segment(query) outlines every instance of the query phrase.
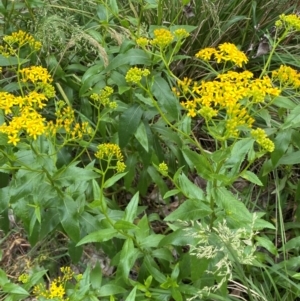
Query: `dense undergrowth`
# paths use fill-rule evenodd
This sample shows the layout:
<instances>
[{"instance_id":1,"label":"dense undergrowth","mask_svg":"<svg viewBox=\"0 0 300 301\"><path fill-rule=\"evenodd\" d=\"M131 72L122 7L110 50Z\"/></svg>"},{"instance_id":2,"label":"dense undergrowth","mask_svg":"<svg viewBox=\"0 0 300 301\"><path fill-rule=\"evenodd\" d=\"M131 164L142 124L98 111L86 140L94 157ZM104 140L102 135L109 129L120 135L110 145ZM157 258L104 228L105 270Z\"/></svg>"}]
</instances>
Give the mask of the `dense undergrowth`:
<instances>
[{"instance_id":1,"label":"dense undergrowth","mask_svg":"<svg viewBox=\"0 0 300 301\"><path fill-rule=\"evenodd\" d=\"M299 218L300 109L299 98L300 81L298 48L300 33L299 1L269 0L257 1L181 1L167 0L9 1L0 2L1 26L0 64L0 209L1 241L0 300L167 300L279 300L293 301L300 299Z\"/></svg>"}]
</instances>

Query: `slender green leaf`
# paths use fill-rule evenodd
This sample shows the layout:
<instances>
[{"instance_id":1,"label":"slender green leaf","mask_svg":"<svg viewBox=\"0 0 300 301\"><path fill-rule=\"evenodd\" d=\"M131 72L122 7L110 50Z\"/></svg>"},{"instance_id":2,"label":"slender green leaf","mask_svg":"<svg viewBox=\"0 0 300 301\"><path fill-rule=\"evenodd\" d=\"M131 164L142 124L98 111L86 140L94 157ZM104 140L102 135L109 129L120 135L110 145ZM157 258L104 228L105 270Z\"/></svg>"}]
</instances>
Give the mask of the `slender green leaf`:
<instances>
[{"instance_id":1,"label":"slender green leaf","mask_svg":"<svg viewBox=\"0 0 300 301\"><path fill-rule=\"evenodd\" d=\"M95 242L100 242L107 241L111 239L115 236L117 235L118 231L115 229L110 228L108 229L102 229L89 234L78 242L77 245L78 246L82 245L83 244Z\"/></svg>"}]
</instances>

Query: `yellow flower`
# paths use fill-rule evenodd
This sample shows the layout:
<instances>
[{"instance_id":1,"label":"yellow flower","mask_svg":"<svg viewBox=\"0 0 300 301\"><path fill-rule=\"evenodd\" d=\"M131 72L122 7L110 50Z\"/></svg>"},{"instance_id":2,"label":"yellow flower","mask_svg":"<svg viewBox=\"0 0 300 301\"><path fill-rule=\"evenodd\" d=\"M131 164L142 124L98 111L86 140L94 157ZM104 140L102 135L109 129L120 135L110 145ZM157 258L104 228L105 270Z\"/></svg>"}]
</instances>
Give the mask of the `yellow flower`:
<instances>
[{"instance_id":1,"label":"yellow flower","mask_svg":"<svg viewBox=\"0 0 300 301\"><path fill-rule=\"evenodd\" d=\"M264 130L260 128L258 128L256 129L251 131L251 135L256 141L265 151L269 152L273 152L275 148L274 144L267 136Z\"/></svg>"},{"instance_id":2,"label":"yellow flower","mask_svg":"<svg viewBox=\"0 0 300 301\"><path fill-rule=\"evenodd\" d=\"M300 73L299 73L294 69L288 66L282 65L281 65L279 69L272 72L272 76L273 80L278 81L279 81L280 85L284 87L284 88L288 87L292 87L295 89L299 89L300 87Z\"/></svg>"},{"instance_id":3,"label":"yellow flower","mask_svg":"<svg viewBox=\"0 0 300 301\"><path fill-rule=\"evenodd\" d=\"M188 37L189 35L189 33L184 29L181 28L174 31L174 36L178 39L184 39Z\"/></svg>"},{"instance_id":4,"label":"yellow flower","mask_svg":"<svg viewBox=\"0 0 300 301\"><path fill-rule=\"evenodd\" d=\"M14 32L10 35L4 37L3 39L6 43L10 45L17 44L17 47L23 47L23 46L28 44L33 50L37 51L41 49L41 43L37 41L29 34L21 30L17 32Z\"/></svg>"},{"instance_id":5,"label":"yellow flower","mask_svg":"<svg viewBox=\"0 0 300 301\"><path fill-rule=\"evenodd\" d=\"M141 47L145 47L149 44L149 40L147 38L141 37L137 39L136 40L137 45Z\"/></svg>"},{"instance_id":6,"label":"yellow flower","mask_svg":"<svg viewBox=\"0 0 300 301\"><path fill-rule=\"evenodd\" d=\"M195 56L200 59L205 60L203 61L207 61L211 60L213 55L217 53L216 49L214 48L207 48L200 50Z\"/></svg>"},{"instance_id":7,"label":"yellow flower","mask_svg":"<svg viewBox=\"0 0 300 301\"><path fill-rule=\"evenodd\" d=\"M158 29L154 30L154 38L151 42L152 45L157 46L161 48L164 48L171 44L174 38L174 37L170 31L166 29L162 28L160 29Z\"/></svg>"},{"instance_id":8,"label":"yellow flower","mask_svg":"<svg viewBox=\"0 0 300 301\"><path fill-rule=\"evenodd\" d=\"M30 67L21 69L19 72L21 74L22 80L23 82L27 82L30 81L33 83L41 82L45 84L50 83L53 81L53 80L47 69L43 67L39 66L32 66Z\"/></svg>"},{"instance_id":9,"label":"yellow flower","mask_svg":"<svg viewBox=\"0 0 300 301\"><path fill-rule=\"evenodd\" d=\"M124 162L118 161L117 161L116 165L116 169L118 173L124 172L124 171L126 168L126 166Z\"/></svg>"},{"instance_id":10,"label":"yellow flower","mask_svg":"<svg viewBox=\"0 0 300 301\"><path fill-rule=\"evenodd\" d=\"M300 18L298 15L294 14L287 15L283 14L279 16L279 20L274 24L279 28L284 27L288 29L293 30L300 31Z\"/></svg>"},{"instance_id":11,"label":"yellow flower","mask_svg":"<svg viewBox=\"0 0 300 301\"><path fill-rule=\"evenodd\" d=\"M135 83L139 83L141 80L143 76L148 76L150 73L151 72L147 69L142 69L135 67L129 69L125 77L126 82L131 83L129 82Z\"/></svg>"},{"instance_id":12,"label":"yellow flower","mask_svg":"<svg viewBox=\"0 0 300 301\"><path fill-rule=\"evenodd\" d=\"M121 152L120 148L117 144L109 143L104 143L106 144L101 144L98 146L98 150L95 154L96 157L100 159L104 159L105 157L109 158L116 157L117 160L119 161L123 161L123 156Z\"/></svg>"},{"instance_id":13,"label":"yellow flower","mask_svg":"<svg viewBox=\"0 0 300 301\"><path fill-rule=\"evenodd\" d=\"M159 164L158 167L159 172L164 176L167 176L168 174L168 167L166 163L164 162L163 162Z\"/></svg>"}]
</instances>

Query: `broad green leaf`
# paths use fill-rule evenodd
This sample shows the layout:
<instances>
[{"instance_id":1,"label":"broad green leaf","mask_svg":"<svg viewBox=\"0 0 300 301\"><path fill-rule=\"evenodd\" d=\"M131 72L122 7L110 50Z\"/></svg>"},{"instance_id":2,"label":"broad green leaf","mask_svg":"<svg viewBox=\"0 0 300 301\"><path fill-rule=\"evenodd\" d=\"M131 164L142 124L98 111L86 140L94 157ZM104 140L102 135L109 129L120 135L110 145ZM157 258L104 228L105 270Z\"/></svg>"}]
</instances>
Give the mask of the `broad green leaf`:
<instances>
[{"instance_id":1,"label":"broad green leaf","mask_svg":"<svg viewBox=\"0 0 300 301\"><path fill-rule=\"evenodd\" d=\"M207 180L211 180L212 178L212 174L213 172L212 167L208 160L204 156L192 151L188 148L184 147L182 150L184 158L190 167L191 168L196 168L197 171L199 175L203 178Z\"/></svg>"},{"instance_id":2,"label":"broad green leaf","mask_svg":"<svg viewBox=\"0 0 300 301\"><path fill-rule=\"evenodd\" d=\"M223 209L228 223L231 227L236 228L246 228L251 226L253 219L252 215L243 203L235 198L233 194L223 187L217 187L213 189L211 193L219 207Z\"/></svg>"},{"instance_id":3,"label":"broad green leaf","mask_svg":"<svg viewBox=\"0 0 300 301\"><path fill-rule=\"evenodd\" d=\"M128 144L130 139L135 133L139 125L143 112L143 111L139 105L135 103L134 105L130 107L125 111L123 113L120 118L119 125L118 133L119 139L119 144L121 148L123 148Z\"/></svg>"},{"instance_id":4,"label":"broad green leaf","mask_svg":"<svg viewBox=\"0 0 300 301\"><path fill-rule=\"evenodd\" d=\"M134 220L136 216L139 200L139 193L137 192L131 199L127 206L125 210L125 215L124 220L132 223Z\"/></svg>"},{"instance_id":5,"label":"broad green leaf","mask_svg":"<svg viewBox=\"0 0 300 301\"><path fill-rule=\"evenodd\" d=\"M151 65L152 62L150 56L144 51L140 49L131 49L124 53L118 54L109 64L105 69L105 73L112 70L116 69L121 66L128 65L139 65L137 64L146 65Z\"/></svg>"},{"instance_id":6,"label":"broad green leaf","mask_svg":"<svg viewBox=\"0 0 300 301\"><path fill-rule=\"evenodd\" d=\"M187 200L183 202L177 209L167 216L164 220L167 221L172 221L181 220L185 221L192 220L196 220L209 216L212 212L209 206L198 200L190 199Z\"/></svg>"},{"instance_id":7,"label":"broad green leaf","mask_svg":"<svg viewBox=\"0 0 300 301\"><path fill-rule=\"evenodd\" d=\"M166 184L166 183L162 177L153 166L149 166L147 169L147 171L154 183L159 187L159 191L161 195L163 195L167 192L168 188Z\"/></svg>"},{"instance_id":8,"label":"broad green leaf","mask_svg":"<svg viewBox=\"0 0 300 301\"><path fill-rule=\"evenodd\" d=\"M174 95L165 79L159 74L156 74L153 79L154 81L152 86L151 87L151 91L157 100L158 104L163 111L174 120L178 120L178 119L180 115L180 108L178 99Z\"/></svg>"},{"instance_id":9,"label":"broad green leaf","mask_svg":"<svg viewBox=\"0 0 300 301\"><path fill-rule=\"evenodd\" d=\"M57 183L61 186L68 186L76 182L79 182L88 181L92 179L99 178L99 174L91 170L78 167L74 166L67 166L69 167L64 167L57 171L53 176L53 181Z\"/></svg>"},{"instance_id":10,"label":"broad green leaf","mask_svg":"<svg viewBox=\"0 0 300 301\"><path fill-rule=\"evenodd\" d=\"M268 239L268 238L256 236L255 239L257 241L258 245L264 248L272 254L276 256L278 254L277 249L271 240Z\"/></svg>"},{"instance_id":11,"label":"broad green leaf","mask_svg":"<svg viewBox=\"0 0 300 301\"><path fill-rule=\"evenodd\" d=\"M296 103L289 98L287 97L282 96L278 96L274 99L273 104L276 106L280 108L293 109L296 107Z\"/></svg>"},{"instance_id":12,"label":"broad green leaf","mask_svg":"<svg viewBox=\"0 0 300 301\"><path fill-rule=\"evenodd\" d=\"M137 287L135 286L125 300L126 301L135 301L136 299L135 300L136 296L136 293Z\"/></svg>"},{"instance_id":13,"label":"broad green leaf","mask_svg":"<svg viewBox=\"0 0 300 301\"><path fill-rule=\"evenodd\" d=\"M275 146L275 150L271 153L271 162L273 167L275 168L277 165L277 164L287 150L290 144L292 136L292 130L288 129L289 130L280 130L276 137L274 141Z\"/></svg>"},{"instance_id":14,"label":"broad green leaf","mask_svg":"<svg viewBox=\"0 0 300 301\"><path fill-rule=\"evenodd\" d=\"M102 286L99 291L98 297L103 297L118 294L122 294L126 293L126 289L120 286L113 284L107 284L103 286Z\"/></svg>"},{"instance_id":15,"label":"broad green leaf","mask_svg":"<svg viewBox=\"0 0 300 301\"><path fill-rule=\"evenodd\" d=\"M0 268L0 286L2 287L7 283L9 282L8 278L5 272L5 271Z\"/></svg>"},{"instance_id":16,"label":"broad green leaf","mask_svg":"<svg viewBox=\"0 0 300 301\"><path fill-rule=\"evenodd\" d=\"M99 261L98 260L95 266L92 270L90 274L90 279L91 285L93 289L99 289L101 287L102 277L102 272L101 267L99 263Z\"/></svg>"},{"instance_id":17,"label":"broad green leaf","mask_svg":"<svg viewBox=\"0 0 300 301\"><path fill-rule=\"evenodd\" d=\"M0 54L0 65L1 67L8 66L16 65L20 64L18 63L23 64L29 61L28 59L24 59L13 57L4 57L4 56Z\"/></svg>"},{"instance_id":18,"label":"broad green leaf","mask_svg":"<svg viewBox=\"0 0 300 301\"><path fill-rule=\"evenodd\" d=\"M178 194L179 192L180 194L180 190L176 189L172 189L174 190L171 190L166 193L165 194L163 197L163 199L166 199L170 197Z\"/></svg>"},{"instance_id":19,"label":"broad green leaf","mask_svg":"<svg viewBox=\"0 0 300 301\"><path fill-rule=\"evenodd\" d=\"M130 271L134 265L136 261L136 259L140 256L140 252L138 249L134 248L134 246L133 242L131 238L127 238L124 243L120 254L120 259L117 270L117 277L122 277L125 282L128 282L128 278Z\"/></svg>"},{"instance_id":20,"label":"broad green leaf","mask_svg":"<svg viewBox=\"0 0 300 301\"><path fill-rule=\"evenodd\" d=\"M180 246L189 245L189 244L192 245L196 242L196 239L186 234L188 233L183 229L179 229L169 234L159 242L159 247L162 247L170 245Z\"/></svg>"},{"instance_id":21,"label":"broad green leaf","mask_svg":"<svg viewBox=\"0 0 300 301\"><path fill-rule=\"evenodd\" d=\"M118 5L116 0L109 0L109 7L112 13L116 16L118 16L119 12Z\"/></svg>"},{"instance_id":22,"label":"broad green leaf","mask_svg":"<svg viewBox=\"0 0 300 301\"><path fill-rule=\"evenodd\" d=\"M281 157L281 158L278 163L281 164L286 165L290 165L299 164L300 162L300 151L298 151L294 152L288 153Z\"/></svg>"},{"instance_id":23,"label":"broad green leaf","mask_svg":"<svg viewBox=\"0 0 300 301\"><path fill-rule=\"evenodd\" d=\"M112 186L119 180L126 175L127 172L122 172L124 173L119 173L115 175L114 175L107 180L105 182L103 186L104 188L108 188Z\"/></svg>"},{"instance_id":24,"label":"broad green leaf","mask_svg":"<svg viewBox=\"0 0 300 301\"><path fill-rule=\"evenodd\" d=\"M289 251L293 249L299 249L300 247L300 237L296 237L291 239L280 248L279 251Z\"/></svg>"},{"instance_id":25,"label":"broad green leaf","mask_svg":"<svg viewBox=\"0 0 300 301\"><path fill-rule=\"evenodd\" d=\"M95 242L102 242L107 241L111 239L118 234L118 231L115 229L110 228L108 229L103 229L93 232L89 234L78 242L77 245L78 246L82 245L83 244Z\"/></svg>"},{"instance_id":26,"label":"broad green leaf","mask_svg":"<svg viewBox=\"0 0 300 301\"><path fill-rule=\"evenodd\" d=\"M122 220L117 221L114 225L113 225L115 229L119 230L123 230L126 231L134 229L139 229L137 228L139 227L134 224L130 222Z\"/></svg>"},{"instance_id":27,"label":"broad green leaf","mask_svg":"<svg viewBox=\"0 0 300 301\"><path fill-rule=\"evenodd\" d=\"M300 125L300 105L297 105L290 113L287 117L285 121L281 127L283 130L288 128L297 127Z\"/></svg>"},{"instance_id":28,"label":"broad green leaf","mask_svg":"<svg viewBox=\"0 0 300 301\"><path fill-rule=\"evenodd\" d=\"M78 242L80 238L80 230L78 218L77 205L76 203L69 195L65 194L63 199L64 207L61 207L59 211L60 211L60 217L62 226L64 229L69 238L75 242Z\"/></svg>"},{"instance_id":29,"label":"broad green leaf","mask_svg":"<svg viewBox=\"0 0 300 301\"><path fill-rule=\"evenodd\" d=\"M164 260L168 262L172 262L174 258L172 253L169 249L165 248L157 248L151 252L154 258L160 259Z\"/></svg>"},{"instance_id":30,"label":"broad green leaf","mask_svg":"<svg viewBox=\"0 0 300 301\"><path fill-rule=\"evenodd\" d=\"M150 255L146 255L143 262L144 262L145 266L150 274L151 275L152 275L154 279L160 283L164 283L166 280L167 279L165 275L159 271L158 267L154 260Z\"/></svg>"},{"instance_id":31,"label":"broad green leaf","mask_svg":"<svg viewBox=\"0 0 300 301\"><path fill-rule=\"evenodd\" d=\"M258 175L256 175L252 172L248 170L246 171L244 171L240 176L245 179L251 182L252 183L257 184L255 185L263 186L263 184L257 176Z\"/></svg>"},{"instance_id":32,"label":"broad green leaf","mask_svg":"<svg viewBox=\"0 0 300 301\"><path fill-rule=\"evenodd\" d=\"M149 150L148 139L146 129L144 124L141 120L140 124L137 129L134 135L135 135L136 138L145 150L147 153Z\"/></svg>"},{"instance_id":33,"label":"broad green leaf","mask_svg":"<svg viewBox=\"0 0 300 301\"><path fill-rule=\"evenodd\" d=\"M25 289L18 285L13 283L5 283L2 288L3 292L6 293L18 295L21 295L28 296L29 294Z\"/></svg>"},{"instance_id":34,"label":"broad green leaf","mask_svg":"<svg viewBox=\"0 0 300 301\"><path fill-rule=\"evenodd\" d=\"M157 248L157 247L160 242L164 237L164 235L158 234L152 234L140 240L139 239L139 243L140 247L147 249L152 248Z\"/></svg>"},{"instance_id":35,"label":"broad green leaf","mask_svg":"<svg viewBox=\"0 0 300 301\"><path fill-rule=\"evenodd\" d=\"M187 198L191 199L200 200L204 200L204 194L202 190L188 179L184 173L183 173L179 175L178 180L178 184L182 192Z\"/></svg>"}]
</instances>

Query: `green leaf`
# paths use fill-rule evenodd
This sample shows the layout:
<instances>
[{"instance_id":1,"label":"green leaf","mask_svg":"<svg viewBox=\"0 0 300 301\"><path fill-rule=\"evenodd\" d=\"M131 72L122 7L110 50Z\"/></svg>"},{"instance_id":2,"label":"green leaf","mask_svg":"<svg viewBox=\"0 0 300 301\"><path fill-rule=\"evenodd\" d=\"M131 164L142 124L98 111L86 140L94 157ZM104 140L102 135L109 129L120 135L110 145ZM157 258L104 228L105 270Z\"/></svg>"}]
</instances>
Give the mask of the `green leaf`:
<instances>
[{"instance_id":1,"label":"green leaf","mask_svg":"<svg viewBox=\"0 0 300 301\"><path fill-rule=\"evenodd\" d=\"M178 183L181 190L184 195L188 198L198 200L204 200L204 194L202 190L188 179L185 174L180 174L178 178Z\"/></svg>"},{"instance_id":2,"label":"green leaf","mask_svg":"<svg viewBox=\"0 0 300 301\"><path fill-rule=\"evenodd\" d=\"M109 64L104 71L106 75L108 73L106 72L116 69L121 66L126 65L139 65L137 64L146 65L151 65L152 61L149 55L144 51L140 49L131 49L124 53L118 54Z\"/></svg>"},{"instance_id":3,"label":"green leaf","mask_svg":"<svg viewBox=\"0 0 300 301\"><path fill-rule=\"evenodd\" d=\"M175 120L179 120L178 119L180 115L180 108L178 99L174 95L165 79L160 75L162 74L156 74L153 79L154 81L152 86L151 87L151 91L157 100L160 107L165 113Z\"/></svg>"},{"instance_id":4,"label":"green leaf","mask_svg":"<svg viewBox=\"0 0 300 301\"><path fill-rule=\"evenodd\" d=\"M229 225L234 228L240 228L251 227L253 219L252 215L243 203L235 198L233 194L223 187L217 187L212 189L212 195L215 199L216 203L223 209L225 213L226 219Z\"/></svg>"},{"instance_id":5,"label":"green leaf","mask_svg":"<svg viewBox=\"0 0 300 301\"><path fill-rule=\"evenodd\" d=\"M2 289L4 293L14 294L17 295L28 296L29 294L25 289L18 285L13 283L7 283L3 285Z\"/></svg>"},{"instance_id":6,"label":"green leaf","mask_svg":"<svg viewBox=\"0 0 300 301\"><path fill-rule=\"evenodd\" d=\"M137 129L134 135L135 135L136 138L145 150L147 153L149 150L148 139L146 129L144 124L141 120L140 124Z\"/></svg>"},{"instance_id":7,"label":"green leaf","mask_svg":"<svg viewBox=\"0 0 300 301\"><path fill-rule=\"evenodd\" d=\"M273 243L268 238L256 236L255 239L257 241L258 245L264 248L272 254L276 256L278 254L277 249Z\"/></svg>"},{"instance_id":8,"label":"green leaf","mask_svg":"<svg viewBox=\"0 0 300 301\"><path fill-rule=\"evenodd\" d=\"M114 225L113 225L115 229L119 230L123 230L126 231L134 229L139 229L138 226L137 226L130 222L122 220L117 221Z\"/></svg>"},{"instance_id":9,"label":"green leaf","mask_svg":"<svg viewBox=\"0 0 300 301\"><path fill-rule=\"evenodd\" d=\"M300 105L297 105L290 113L287 117L285 121L281 127L282 130L289 128L298 127L300 124Z\"/></svg>"},{"instance_id":10,"label":"green leaf","mask_svg":"<svg viewBox=\"0 0 300 301\"><path fill-rule=\"evenodd\" d=\"M257 174L256 176L253 172L246 170L248 171L244 171L241 175L241 177L251 182L252 183L257 184L255 185L263 186L263 184L257 176Z\"/></svg>"},{"instance_id":11,"label":"green leaf","mask_svg":"<svg viewBox=\"0 0 300 301\"><path fill-rule=\"evenodd\" d=\"M182 150L184 158L190 167L191 169L196 168L197 171L199 175L203 178L207 180L212 180L212 176L213 172L211 164L209 162L206 157L195 152L190 150L189 148L184 147Z\"/></svg>"},{"instance_id":12,"label":"green leaf","mask_svg":"<svg viewBox=\"0 0 300 301\"><path fill-rule=\"evenodd\" d=\"M90 278L91 286L93 289L99 289L101 287L102 277L102 271L98 260L95 266L92 270L90 274Z\"/></svg>"},{"instance_id":13,"label":"green leaf","mask_svg":"<svg viewBox=\"0 0 300 301\"><path fill-rule=\"evenodd\" d=\"M197 200L190 200L188 199L175 210L164 219L166 221L172 221L181 220L185 221L192 220L197 220L201 218L206 217L212 213L212 212L209 206L208 206L202 202Z\"/></svg>"},{"instance_id":14,"label":"green leaf","mask_svg":"<svg viewBox=\"0 0 300 301\"><path fill-rule=\"evenodd\" d=\"M276 106L280 108L293 109L297 106L296 105L295 102L290 99L290 98L282 96L278 96L274 99L273 104Z\"/></svg>"},{"instance_id":15,"label":"green leaf","mask_svg":"<svg viewBox=\"0 0 300 301\"><path fill-rule=\"evenodd\" d=\"M124 220L132 223L134 220L134 219L136 216L138 206L139 198L139 192L137 192L131 199L127 206L125 210L125 215Z\"/></svg>"},{"instance_id":16,"label":"green leaf","mask_svg":"<svg viewBox=\"0 0 300 301\"><path fill-rule=\"evenodd\" d=\"M278 163L280 164L289 165L299 164L300 162L300 151L295 151L297 152L287 153L286 155L282 156Z\"/></svg>"},{"instance_id":17,"label":"green leaf","mask_svg":"<svg viewBox=\"0 0 300 301\"><path fill-rule=\"evenodd\" d=\"M164 235L158 234L152 234L140 240L139 241L140 248L141 247L145 249L153 248L157 248L157 247L160 242L164 237Z\"/></svg>"},{"instance_id":18,"label":"green leaf","mask_svg":"<svg viewBox=\"0 0 300 301\"><path fill-rule=\"evenodd\" d=\"M119 12L118 5L117 6L117 1L115 0L109 0L109 8L110 8L112 13L116 16L118 16Z\"/></svg>"},{"instance_id":19,"label":"green leaf","mask_svg":"<svg viewBox=\"0 0 300 301\"><path fill-rule=\"evenodd\" d=\"M166 280L167 279L165 275L158 270L158 267L154 260L150 255L146 255L144 259L144 263L150 275L152 275L154 279L160 283L164 283Z\"/></svg>"},{"instance_id":20,"label":"green leaf","mask_svg":"<svg viewBox=\"0 0 300 301\"><path fill-rule=\"evenodd\" d=\"M278 250L280 251L289 251L293 249L299 249L300 247L300 237L296 237L291 239Z\"/></svg>"},{"instance_id":21,"label":"green leaf","mask_svg":"<svg viewBox=\"0 0 300 301\"><path fill-rule=\"evenodd\" d=\"M14 65L23 64L29 61L28 59L22 59L14 57L4 57L4 56L0 54L0 66L4 67L5 66L10 66Z\"/></svg>"},{"instance_id":22,"label":"green leaf","mask_svg":"<svg viewBox=\"0 0 300 301\"><path fill-rule=\"evenodd\" d=\"M135 301L136 299L135 300L136 296L136 293L137 287L135 286L125 300L126 301Z\"/></svg>"},{"instance_id":23,"label":"green leaf","mask_svg":"<svg viewBox=\"0 0 300 301\"><path fill-rule=\"evenodd\" d=\"M122 172L124 173L119 173L115 175L114 175L107 180L105 182L103 186L104 188L108 188L114 185L116 182L127 174L127 172Z\"/></svg>"},{"instance_id":24,"label":"green leaf","mask_svg":"<svg viewBox=\"0 0 300 301\"><path fill-rule=\"evenodd\" d=\"M100 288L100 293L99 291L98 297L103 297L118 294L122 294L126 293L126 289L123 288L123 287L115 285L116 284L106 284Z\"/></svg>"},{"instance_id":25,"label":"green leaf","mask_svg":"<svg viewBox=\"0 0 300 301\"><path fill-rule=\"evenodd\" d=\"M163 197L163 199L166 199L170 197L178 194L179 192L180 194L180 190L176 189L172 189L174 190L171 190L166 193L165 194Z\"/></svg>"},{"instance_id":26,"label":"green leaf","mask_svg":"<svg viewBox=\"0 0 300 301\"><path fill-rule=\"evenodd\" d=\"M107 241L111 239L118 234L118 231L114 229L110 228L108 229L102 229L91 233L86 236L78 242L76 246L79 246L83 244L95 242L102 242Z\"/></svg>"},{"instance_id":27,"label":"green leaf","mask_svg":"<svg viewBox=\"0 0 300 301\"><path fill-rule=\"evenodd\" d=\"M189 245L189 244L192 245L195 243L196 243L196 239L190 236L188 236L186 231L183 230L185 229L179 229L169 234L159 242L159 247L162 247L170 245L180 246Z\"/></svg>"},{"instance_id":28,"label":"green leaf","mask_svg":"<svg viewBox=\"0 0 300 301\"><path fill-rule=\"evenodd\" d=\"M78 242L80 238L80 230L78 218L77 205L76 203L69 195L65 194L63 199L64 207L60 207L60 217L62 226L66 232L69 238L75 242Z\"/></svg>"},{"instance_id":29,"label":"green leaf","mask_svg":"<svg viewBox=\"0 0 300 301\"><path fill-rule=\"evenodd\" d=\"M127 238L123 245L120 255L120 260L118 266L117 273L117 277L122 277L123 279L126 283L128 282L128 278L130 271L134 265L136 261L136 259L140 256L140 252L138 249L134 248L134 246L133 242L131 238Z\"/></svg>"},{"instance_id":30,"label":"green leaf","mask_svg":"<svg viewBox=\"0 0 300 301\"><path fill-rule=\"evenodd\" d=\"M119 144L121 148L123 148L128 144L130 139L135 133L139 125L143 112L143 111L139 105L135 103L135 104L124 111L120 118L119 125L118 133L119 139Z\"/></svg>"}]
</instances>

